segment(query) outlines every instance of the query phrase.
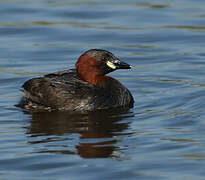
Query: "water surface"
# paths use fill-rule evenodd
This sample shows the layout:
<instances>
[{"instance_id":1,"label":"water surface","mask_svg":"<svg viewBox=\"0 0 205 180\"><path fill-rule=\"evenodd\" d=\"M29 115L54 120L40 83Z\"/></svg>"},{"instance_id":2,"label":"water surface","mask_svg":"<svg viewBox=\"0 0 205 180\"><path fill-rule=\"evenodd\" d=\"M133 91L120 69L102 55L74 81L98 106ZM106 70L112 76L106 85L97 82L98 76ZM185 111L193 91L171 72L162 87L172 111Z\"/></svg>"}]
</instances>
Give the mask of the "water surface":
<instances>
[{"instance_id":1,"label":"water surface","mask_svg":"<svg viewBox=\"0 0 205 180\"><path fill-rule=\"evenodd\" d=\"M176 1L149 0L133 1L102 1L98 0L84 1L63 1L0 0L0 7L1 16L0 23L0 145L0 179L8 180L75 179L123 179L158 180L162 179L173 180L203 180L205 176L205 135L205 86L204 73L205 68L204 54L205 31L204 21L205 13L205 2L201 0L196 1L186 0ZM31 78L55 71L73 68L78 57L85 51L92 48L100 48L108 50L124 61L136 67L132 71L122 70L111 73L112 77L119 79L132 93L135 99L135 107L127 111L90 113L86 115L72 114L66 112L40 113L29 113L15 106L24 94L20 91L22 83Z\"/></svg>"}]
</instances>

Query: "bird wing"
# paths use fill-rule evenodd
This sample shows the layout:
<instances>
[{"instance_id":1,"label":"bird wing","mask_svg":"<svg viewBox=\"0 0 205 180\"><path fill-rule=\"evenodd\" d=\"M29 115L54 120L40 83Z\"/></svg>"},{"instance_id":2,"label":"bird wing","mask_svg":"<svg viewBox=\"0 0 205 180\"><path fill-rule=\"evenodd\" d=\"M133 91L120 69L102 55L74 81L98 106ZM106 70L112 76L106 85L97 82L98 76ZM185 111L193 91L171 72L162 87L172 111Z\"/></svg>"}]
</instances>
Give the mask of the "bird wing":
<instances>
[{"instance_id":1,"label":"bird wing","mask_svg":"<svg viewBox=\"0 0 205 180\"><path fill-rule=\"evenodd\" d=\"M77 77L75 72L56 72L58 73L54 73L44 76L46 77L34 78L24 83L23 87L25 93L27 97L28 98L37 103L40 104L54 108L79 109L80 107L78 106L85 106L90 100L93 96L93 92L95 88L91 85L81 80Z\"/></svg>"}]
</instances>

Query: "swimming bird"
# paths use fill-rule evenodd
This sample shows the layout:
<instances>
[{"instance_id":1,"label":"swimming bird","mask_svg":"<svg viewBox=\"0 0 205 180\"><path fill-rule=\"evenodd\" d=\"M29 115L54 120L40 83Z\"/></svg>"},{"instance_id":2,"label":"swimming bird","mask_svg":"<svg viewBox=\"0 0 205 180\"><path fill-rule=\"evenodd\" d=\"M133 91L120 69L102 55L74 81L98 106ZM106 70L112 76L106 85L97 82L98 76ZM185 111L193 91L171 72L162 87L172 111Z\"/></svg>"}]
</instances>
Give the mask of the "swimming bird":
<instances>
[{"instance_id":1,"label":"swimming bird","mask_svg":"<svg viewBox=\"0 0 205 180\"><path fill-rule=\"evenodd\" d=\"M114 108L129 108L133 107L134 100L129 90L124 86L117 80L113 78L105 75L116 70L121 69L131 69L130 65L122 61L121 61L110 52L105 50L99 49L91 49L82 54L77 61L76 65L76 69L65 70L48 74L44 76L31 79L25 82L22 87L25 94L22 105L26 109L38 111L50 111L54 110L77 111L89 111L102 110Z\"/></svg>"}]
</instances>

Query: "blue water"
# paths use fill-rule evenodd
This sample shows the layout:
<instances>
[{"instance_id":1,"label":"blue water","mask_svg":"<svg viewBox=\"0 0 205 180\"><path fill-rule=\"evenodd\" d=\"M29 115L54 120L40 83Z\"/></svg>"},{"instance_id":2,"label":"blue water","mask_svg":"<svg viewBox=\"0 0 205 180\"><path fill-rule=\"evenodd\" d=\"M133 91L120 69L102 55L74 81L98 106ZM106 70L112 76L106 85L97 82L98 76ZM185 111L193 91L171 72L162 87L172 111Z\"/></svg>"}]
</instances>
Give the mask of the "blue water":
<instances>
[{"instance_id":1,"label":"blue water","mask_svg":"<svg viewBox=\"0 0 205 180\"><path fill-rule=\"evenodd\" d=\"M85 1L17 0L0 0L0 7L1 16L0 21L0 180L40 180L44 179L55 180L103 179L176 180L205 180L205 174L205 79L205 43L205 2L201 0L196 1L186 0L176 1L152 0L131 1L116 1L112 0L106 1L97 0ZM30 78L41 76L46 73L73 68L78 57L85 51L92 48L102 48L110 51L122 60L136 67L131 70L119 70L109 75L121 81L131 92L135 99L135 106L127 112L109 112L71 115L66 112L40 113L29 113L15 106L24 94L20 90L23 83Z\"/></svg>"}]
</instances>

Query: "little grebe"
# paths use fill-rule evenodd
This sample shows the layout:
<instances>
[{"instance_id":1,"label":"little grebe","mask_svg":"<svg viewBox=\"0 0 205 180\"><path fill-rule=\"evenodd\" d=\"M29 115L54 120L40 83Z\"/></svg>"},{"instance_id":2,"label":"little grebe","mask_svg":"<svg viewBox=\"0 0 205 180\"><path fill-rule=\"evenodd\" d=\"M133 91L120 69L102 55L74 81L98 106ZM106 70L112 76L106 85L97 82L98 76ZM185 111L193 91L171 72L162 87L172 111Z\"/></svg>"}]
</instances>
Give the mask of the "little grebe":
<instances>
[{"instance_id":1,"label":"little grebe","mask_svg":"<svg viewBox=\"0 0 205 180\"><path fill-rule=\"evenodd\" d=\"M76 69L61 71L45 75L44 77L34 78L27 81L23 84L24 92L26 96L24 99L23 107L27 109L34 110L57 110L80 111L90 111L114 108L129 108L133 106L134 101L132 96L129 90L120 83L120 82L113 78L104 75L118 69L129 69L132 67L130 65L121 61L117 58L111 53L107 51L99 49L91 49L82 54L79 58L76 64Z\"/></svg>"}]
</instances>

